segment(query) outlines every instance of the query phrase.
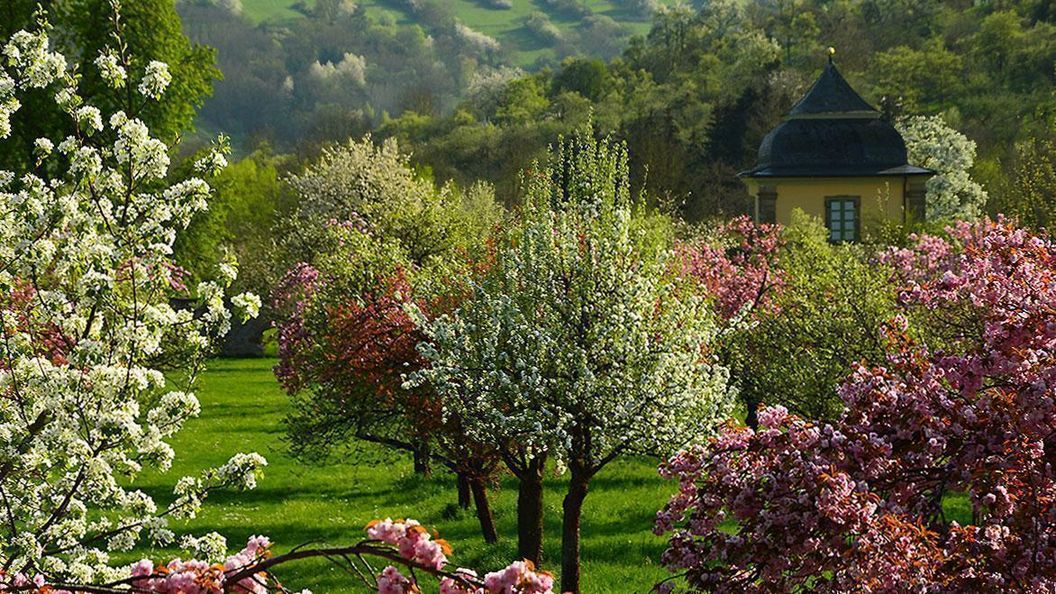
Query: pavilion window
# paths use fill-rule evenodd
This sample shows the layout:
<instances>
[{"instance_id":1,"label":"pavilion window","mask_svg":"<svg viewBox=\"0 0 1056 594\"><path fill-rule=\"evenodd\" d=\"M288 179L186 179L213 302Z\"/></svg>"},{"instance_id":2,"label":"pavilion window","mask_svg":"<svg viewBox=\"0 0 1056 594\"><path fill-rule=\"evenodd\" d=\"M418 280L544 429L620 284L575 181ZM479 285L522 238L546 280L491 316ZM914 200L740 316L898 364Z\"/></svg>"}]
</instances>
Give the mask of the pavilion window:
<instances>
[{"instance_id":1,"label":"pavilion window","mask_svg":"<svg viewBox=\"0 0 1056 594\"><path fill-rule=\"evenodd\" d=\"M767 224L773 224L777 222L776 211L777 192L775 186L761 186L757 196L757 222Z\"/></svg>"},{"instance_id":2,"label":"pavilion window","mask_svg":"<svg viewBox=\"0 0 1056 594\"><path fill-rule=\"evenodd\" d=\"M860 198L856 196L837 196L826 198L826 214L825 218L826 226L829 232L829 240L834 243L843 242L854 242L859 240L860 218Z\"/></svg>"}]
</instances>

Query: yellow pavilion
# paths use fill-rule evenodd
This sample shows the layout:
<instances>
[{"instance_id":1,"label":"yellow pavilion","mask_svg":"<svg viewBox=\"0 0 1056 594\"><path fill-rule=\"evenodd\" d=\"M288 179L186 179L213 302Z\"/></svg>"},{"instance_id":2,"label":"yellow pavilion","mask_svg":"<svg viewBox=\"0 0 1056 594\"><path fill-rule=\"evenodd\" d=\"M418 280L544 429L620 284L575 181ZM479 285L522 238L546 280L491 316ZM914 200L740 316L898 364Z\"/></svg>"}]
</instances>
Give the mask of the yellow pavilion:
<instances>
[{"instance_id":1,"label":"yellow pavilion","mask_svg":"<svg viewBox=\"0 0 1056 594\"><path fill-rule=\"evenodd\" d=\"M892 124L856 93L835 67L831 48L829 60L820 76L807 93L794 105L783 123L774 128L761 142L755 167L740 174L754 200L754 216L758 222L788 224L796 208L824 221L832 242L860 240L863 225L873 220L896 221L923 220L925 216L925 183L935 172L908 164L904 140Z\"/></svg>"}]
</instances>

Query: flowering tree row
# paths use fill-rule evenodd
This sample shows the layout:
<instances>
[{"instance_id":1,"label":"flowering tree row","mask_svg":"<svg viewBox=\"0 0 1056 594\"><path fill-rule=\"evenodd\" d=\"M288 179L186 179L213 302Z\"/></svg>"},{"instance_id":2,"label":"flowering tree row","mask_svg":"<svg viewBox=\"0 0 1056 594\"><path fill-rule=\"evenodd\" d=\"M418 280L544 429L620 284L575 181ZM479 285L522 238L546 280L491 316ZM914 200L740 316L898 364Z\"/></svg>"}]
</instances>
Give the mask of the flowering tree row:
<instances>
[{"instance_id":1,"label":"flowering tree row","mask_svg":"<svg viewBox=\"0 0 1056 594\"><path fill-rule=\"evenodd\" d=\"M518 478L518 543L521 555L537 564L542 561L543 474L548 462L570 470L572 482L564 504L563 590L579 591L579 519L592 477L615 458L632 453L668 453L714 427L730 405L725 371L709 348L719 329L711 302L678 272L672 246L649 237L629 189L626 154L620 144L596 140L588 128L556 145L545 161L525 174L525 204L506 230L481 229L464 243L426 243L429 238L450 237L453 217L428 214L412 219L428 223L414 233L400 231L409 219L393 214L437 202L387 146L354 143L333 152L295 181L304 196L306 217L328 216L326 241L333 253L295 266L276 292L280 349L279 378L306 413L293 418L293 433L328 445L352 438L381 443L441 462L469 480L487 540L496 539L483 485L502 465ZM738 309L733 295L724 299L723 307ZM461 206L449 203L445 208L456 214Z\"/></svg>"}]
</instances>

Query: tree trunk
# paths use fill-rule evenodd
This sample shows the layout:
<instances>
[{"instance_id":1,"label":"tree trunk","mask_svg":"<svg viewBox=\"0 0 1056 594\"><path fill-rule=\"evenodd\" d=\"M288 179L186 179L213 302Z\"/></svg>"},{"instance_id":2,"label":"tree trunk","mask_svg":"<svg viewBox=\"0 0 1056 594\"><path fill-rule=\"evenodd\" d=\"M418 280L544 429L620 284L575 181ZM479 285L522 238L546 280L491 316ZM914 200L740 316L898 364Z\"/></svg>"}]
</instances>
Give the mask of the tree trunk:
<instances>
[{"instance_id":1,"label":"tree trunk","mask_svg":"<svg viewBox=\"0 0 1056 594\"><path fill-rule=\"evenodd\" d=\"M588 491L590 478L582 472L573 468L569 488L563 503L562 558L561 589L563 593L579 594L580 588L580 533L581 515L584 501Z\"/></svg>"},{"instance_id":2,"label":"tree trunk","mask_svg":"<svg viewBox=\"0 0 1056 594\"><path fill-rule=\"evenodd\" d=\"M468 510L472 502L472 498L470 484L468 477L463 472L458 472L456 475L458 495L458 504L461 509Z\"/></svg>"},{"instance_id":3,"label":"tree trunk","mask_svg":"<svg viewBox=\"0 0 1056 594\"><path fill-rule=\"evenodd\" d=\"M487 493L487 487L484 479L480 478L474 478L469 481L483 538L485 542L490 544L498 542L499 538L497 532Z\"/></svg>"},{"instance_id":4,"label":"tree trunk","mask_svg":"<svg viewBox=\"0 0 1056 594\"><path fill-rule=\"evenodd\" d=\"M414 472L428 477L431 473L431 466L430 462L431 456L428 444L424 444L413 450L413 456Z\"/></svg>"},{"instance_id":5,"label":"tree trunk","mask_svg":"<svg viewBox=\"0 0 1056 594\"><path fill-rule=\"evenodd\" d=\"M747 412L745 422L747 426L753 430L758 430L758 410L759 402L753 397L745 395L744 400Z\"/></svg>"},{"instance_id":6,"label":"tree trunk","mask_svg":"<svg viewBox=\"0 0 1056 594\"><path fill-rule=\"evenodd\" d=\"M543 556L543 474L545 467L545 457L539 456L531 461L527 466L526 470L519 478L519 485L517 511L518 517L518 548L519 554L522 558L532 561L537 567L541 567Z\"/></svg>"}]
</instances>

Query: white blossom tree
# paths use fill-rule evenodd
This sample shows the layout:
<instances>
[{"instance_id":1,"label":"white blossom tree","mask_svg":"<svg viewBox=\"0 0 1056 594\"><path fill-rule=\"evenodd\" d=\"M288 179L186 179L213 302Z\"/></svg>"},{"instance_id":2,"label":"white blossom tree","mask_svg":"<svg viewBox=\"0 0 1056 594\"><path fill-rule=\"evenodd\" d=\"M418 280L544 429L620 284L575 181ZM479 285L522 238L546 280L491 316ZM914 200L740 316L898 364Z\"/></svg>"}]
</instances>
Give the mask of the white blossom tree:
<instances>
[{"instance_id":1,"label":"white blossom tree","mask_svg":"<svg viewBox=\"0 0 1056 594\"><path fill-rule=\"evenodd\" d=\"M970 171L976 158L976 143L947 124L941 116L914 116L898 122L897 126L905 141L910 163L935 170L937 174L928 181L926 189L926 215L929 220L978 219L983 215L988 196L984 187L971 178Z\"/></svg>"},{"instance_id":2,"label":"white blossom tree","mask_svg":"<svg viewBox=\"0 0 1056 594\"><path fill-rule=\"evenodd\" d=\"M702 439L729 413L732 401L725 369L712 362L706 348L716 332L715 317L705 302L682 288L663 255L651 250L635 220L624 147L609 141L597 142L588 127L552 150L547 164L525 174L526 196L520 221L472 297L452 315L422 321L430 340L419 346L431 364L409 381L432 383L442 396L446 410L460 415L474 439L492 440L519 464L548 455L570 470L570 485L564 503L561 591L579 592L579 519L591 479L608 463L624 454L659 454Z\"/></svg>"},{"instance_id":3,"label":"white blossom tree","mask_svg":"<svg viewBox=\"0 0 1056 594\"><path fill-rule=\"evenodd\" d=\"M104 584L127 578L130 570L111 567L110 552L127 550L144 541L165 546L176 539L168 520L194 516L207 492L222 487L252 488L265 460L256 454L237 454L223 467L177 481L171 504L163 506L135 486L135 476L147 468L166 470L175 455L166 440L200 410L191 388L214 339L228 330L230 315L224 305L224 290L237 273L233 263L221 266L219 281L202 283L191 291L182 286L180 270L170 261L174 237L206 205L211 189L201 176L170 182L168 148L153 136L136 113L164 94L170 78L166 64L130 56L120 37L121 21L114 1L114 44L93 62L124 109L103 114L90 97L78 95L78 73L70 70L64 56L49 49L48 24L42 20L33 31L19 31L0 50L0 143L11 133L10 118L26 94L51 97L69 118L69 136L37 139L34 169L27 171L0 171L0 574L36 575L59 589L65 583ZM226 164L222 144L195 163L200 176L208 175ZM188 547L219 549L217 536L183 541ZM241 295L235 300L251 314L260 304L255 296ZM193 308L174 308L173 298L193 298ZM172 370L180 380L175 385L163 372ZM131 80L130 72L145 72L142 80Z\"/></svg>"}]
</instances>

